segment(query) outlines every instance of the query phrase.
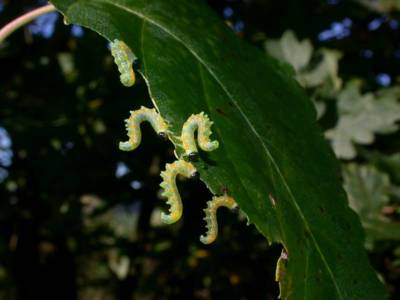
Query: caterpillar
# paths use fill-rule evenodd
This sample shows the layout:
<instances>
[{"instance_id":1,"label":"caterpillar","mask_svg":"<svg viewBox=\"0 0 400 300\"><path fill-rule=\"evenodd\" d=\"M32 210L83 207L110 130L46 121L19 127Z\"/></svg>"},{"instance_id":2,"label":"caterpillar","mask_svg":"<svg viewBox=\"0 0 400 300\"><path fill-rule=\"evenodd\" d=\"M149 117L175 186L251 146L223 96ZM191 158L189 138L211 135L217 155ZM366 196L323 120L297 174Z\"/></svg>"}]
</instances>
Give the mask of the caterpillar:
<instances>
[{"instance_id":1,"label":"caterpillar","mask_svg":"<svg viewBox=\"0 0 400 300\"><path fill-rule=\"evenodd\" d=\"M140 145L141 141L141 133L140 124L144 121L149 121L156 133L165 139L168 135L168 123L158 114L154 108L150 109L142 106L139 110L129 112L131 113L129 118L125 121L126 123L127 134L129 138L129 141L119 143L119 149L123 151L130 151L136 149Z\"/></svg>"},{"instance_id":2,"label":"caterpillar","mask_svg":"<svg viewBox=\"0 0 400 300\"><path fill-rule=\"evenodd\" d=\"M167 204L170 205L169 214L163 213L161 214L161 218L164 223L171 224L177 222L181 218L183 209L182 204L181 198L176 184L176 177L178 174L182 175L187 178L195 178L199 176L199 174L193 165L189 162L182 160L178 160L174 162L166 165L166 170L161 173L162 181L160 186L163 190L162 195L167 198Z\"/></svg>"},{"instance_id":3,"label":"caterpillar","mask_svg":"<svg viewBox=\"0 0 400 300\"><path fill-rule=\"evenodd\" d=\"M212 134L211 129L213 122L209 119L207 115L202 112L195 115L191 115L184 124L182 130L181 137L182 145L185 151L185 155L189 158L190 161L194 161L198 158L198 153L194 135L196 130L198 131L197 136L199 147L203 150L209 152L218 149L219 145L218 141L210 141L210 135Z\"/></svg>"},{"instance_id":4,"label":"caterpillar","mask_svg":"<svg viewBox=\"0 0 400 300\"><path fill-rule=\"evenodd\" d=\"M211 201L207 201L207 207L204 211L206 215L204 219L207 223L206 226L207 230L206 235L200 235L200 241L205 244L209 244L213 242L217 237L218 233L217 212L218 208L222 206L230 209L234 209L237 205L234 199L226 194L222 196L214 196Z\"/></svg>"},{"instance_id":5,"label":"caterpillar","mask_svg":"<svg viewBox=\"0 0 400 300\"><path fill-rule=\"evenodd\" d=\"M288 253L285 248L283 248L280 257L277 262L277 265L275 273L275 281L279 283L280 294L278 298L279 299L285 299L287 298L285 292L286 291L287 291L288 282L286 277L288 260Z\"/></svg>"},{"instance_id":6,"label":"caterpillar","mask_svg":"<svg viewBox=\"0 0 400 300\"><path fill-rule=\"evenodd\" d=\"M277 262L277 266L275 274L275 281L277 282L281 282L283 279L286 271L286 267L288 259L288 254L286 250L284 249L283 248L280 256Z\"/></svg>"},{"instance_id":7,"label":"caterpillar","mask_svg":"<svg viewBox=\"0 0 400 300\"><path fill-rule=\"evenodd\" d=\"M183 211L182 201L176 183L176 177L179 174L187 178L200 176L194 166L189 162L179 159L171 164L166 164L166 169L161 174L162 181L160 186L163 190L162 195L167 198L167 203L169 206L169 213L161 213L161 218L164 223L171 224L176 222L181 218ZM194 160L198 154L194 135L196 130L198 131L197 137L199 146L203 151L212 151L218 148L219 142L210 140L212 122L207 115L202 112L201 113L190 116L183 126L181 136L182 145L189 160ZM124 151L130 151L135 149L140 145L141 139L141 133L140 126L143 121L148 121L159 135L163 137L169 137L168 124L157 112L154 108L150 109L142 106L139 110L131 111L131 115L126 121L126 126L128 133L129 140L125 142L120 142L119 148ZM206 215L204 219L207 223L206 227L207 231L206 235L200 236L200 241L205 244L210 244L215 240L218 234L217 211L219 207L223 206L233 210L237 205L233 198L229 196L225 193L223 196L213 197L212 200L207 202L207 207L204 211Z\"/></svg>"},{"instance_id":8,"label":"caterpillar","mask_svg":"<svg viewBox=\"0 0 400 300\"><path fill-rule=\"evenodd\" d=\"M135 74L132 65L137 61L137 57L133 53L129 47L122 41L116 39L110 44L111 48L111 53L117 66L120 73L120 80L123 85L127 87L133 86L135 82Z\"/></svg>"}]
</instances>

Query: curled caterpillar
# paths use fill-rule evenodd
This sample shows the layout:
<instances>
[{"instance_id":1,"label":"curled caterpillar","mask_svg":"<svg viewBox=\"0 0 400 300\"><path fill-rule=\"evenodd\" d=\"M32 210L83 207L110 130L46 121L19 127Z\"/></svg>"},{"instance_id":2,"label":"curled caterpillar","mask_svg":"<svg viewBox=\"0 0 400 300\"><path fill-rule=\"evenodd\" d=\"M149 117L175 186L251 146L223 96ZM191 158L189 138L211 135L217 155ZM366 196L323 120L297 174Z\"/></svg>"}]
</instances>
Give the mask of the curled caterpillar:
<instances>
[{"instance_id":1,"label":"curled caterpillar","mask_svg":"<svg viewBox=\"0 0 400 300\"><path fill-rule=\"evenodd\" d=\"M168 125L166 121L157 113L155 109L150 109L142 106L139 110L129 112L132 114L126 121L127 135L128 133L129 140L125 142L120 142L119 149L123 151L130 151L136 149L140 145L141 139L141 131L140 126L143 121L148 121L152 126L155 131L162 137L166 138L168 134Z\"/></svg>"},{"instance_id":2,"label":"curled caterpillar","mask_svg":"<svg viewBox=\"0 0 400 300\"><path fill-rule=\"evenodd\" d=\"M185 151L185 155L192 161L197 160L198 153L196 144L195 139L195 131L198 130L197 136L199 147L203 150L209 152L217 149L219 145L218 141L210 141L210 135L212 134L211 129L213 122L209 119L207 115L202 112L195 115L191 115L184 124L182 130L181 137L182 145Z\"/></svg>"},{"instance_id":3,"label":"curled caterpillar","mask_svg":"<svg viewBox=\"0 0 400 300\"><path fill-rule=\"evenodd\" d=\"M161 172L161 176L163 180L160 185L163 190L162 195L167 198L167 204L170 205L169 214L163 213L161 214L161 218L164 223L171 224L177 222L181 218L182 214L182 203L176 183L176 176L179 174L183 176L188 178L190 177L194 178L199 176L199 174L196 170L194 166L190 163L183 160L177 160L171 164L167 164L165 171Z\"/></svg>"},{"instance_id":4,"label":"curled caterpillar","mask_svg":"<svg viewBox=\"0 0 400 300\"><path fill-rule=\"evenodd\" d=\"M200 235L200 241L205 244L209 244L213 242L217 237L218 233L217 212L218 208L222 206L230 209L234 209L237 205L237 204L233 198L225 194L222 196L213 196L212 200L207 202L207 207L204 211L206 215L204 219L207 224L206 226L207 230L206 235Z\"/></svg>"},{"instance_id":5,"label":"curled caterpillar","mask_svg":"<svg viewBox=\"0 0 400 300\"><path fill-rule=\"evenodd\" d=\"M128 46L122 41L115 39L111 44L111 51L112 55L120 73L120 80L123 85L127 87L134 85L135 81L135 74L132 65L137 61L136 57Z\"/></svg>"}]
</instances>

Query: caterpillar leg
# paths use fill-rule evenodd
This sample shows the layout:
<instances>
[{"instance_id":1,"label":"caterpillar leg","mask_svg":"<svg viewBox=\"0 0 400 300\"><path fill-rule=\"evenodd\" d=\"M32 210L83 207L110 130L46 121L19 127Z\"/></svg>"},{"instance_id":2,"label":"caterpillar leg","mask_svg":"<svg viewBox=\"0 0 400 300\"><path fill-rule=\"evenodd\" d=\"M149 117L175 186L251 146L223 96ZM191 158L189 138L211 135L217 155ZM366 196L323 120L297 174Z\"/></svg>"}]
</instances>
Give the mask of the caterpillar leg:
<instances>
[{"instance_id":1,"label":"caterpillar leg","mask_svg":"<svg viewBox=\"0 0 400 300\"><path fill-rule=\"evenodd\" d=\"M135 81L135 74L133 68L133 64L137 61L136 57L128 46L122 41L115 39L111 44L111 53L117 66L120 73L120 80L123 85L127 87L134 85Z\"/></svg>"},{"instance_id":2,"label":"caterpillar leg","mask_svg":"<svg viewBox=\"0 0 400 300\"><path fill-rule=\"evenodd\" d=\"M185 123L184 123L181 135L182 145L185 151L185 155L188 156L189 160L194 160L197 158L198 152L195 140L195 131L198 130L197 134L198 144L201 149L208 152L212 151L218 148L219 144L218 141L210 141L210 135L212 134L211 129L213 122L209 119L207 115L202 112L195 115L191 115Z\"/></svg>"},{"instance_id":3,"label":"caterpillar leg","mask_svg":"<svg viewBox=\"0 0 400 300\"><path fill-rule=\"evenodd\" d=\"M217 212L218 208L222 206L230 209L234 209L237 205L233 198L225 194L225 195L217 197L217 196L213 197L212 200L207 202L207 207L204 211L206 215L204 219L207 223L206 226L207 230L206 235L200 235L200 241L205 244L209 244L213 242L217 237L218 233Z\"/></svg>"},{"instance_id":4,"label":"caterpillar leg","mask_svg":"<svg viewBox=\"0 0 400 300\"><path fill-rule=\"evenodd\" d=\"M183 160L177 160L171 164L167 164L165 171L161 172L161 176L163 180L160 185L163 190L162 195L167 198L167 202L170 206L169 210L169 214L162 213L161 217L164 223L171 224L177 222L181 218L182 214L182 203L176 183L176 176L179 174L187 178L192 177L198 177L198 173L195 168L192 164Z\"/></svg>"},{"instance_id":5,"label":"caterpillar leg","mask_svg":"<svg viewBox=\"0 0 400 300\"><path fill-rule=\"evenodd\" d=\"M120 142L119 149L123 151L130 151L136 149L140 145L141 139L141 131L140 126L142 122L146 121L150 123L155 131L162 137L167 137L168 133L168 125L166 121L157 113L155 109L150 109L142 106L139 110L129 112L132 114L126 121L127 135L128 133L129 140L125 142Z\"/></svg>"}]
</instances>

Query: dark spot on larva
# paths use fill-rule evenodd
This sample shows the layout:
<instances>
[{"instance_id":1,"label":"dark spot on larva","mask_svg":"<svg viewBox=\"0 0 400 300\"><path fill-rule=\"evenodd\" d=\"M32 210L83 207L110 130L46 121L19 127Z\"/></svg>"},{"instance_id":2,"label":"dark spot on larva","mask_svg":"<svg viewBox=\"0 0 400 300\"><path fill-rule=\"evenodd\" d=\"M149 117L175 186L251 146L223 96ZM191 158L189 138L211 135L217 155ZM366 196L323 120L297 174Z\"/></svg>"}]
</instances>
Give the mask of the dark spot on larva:
<instances>
[{"instance_id":1,"label":"dark spot on larva","mask_svg":"<svg viewBox=\"0 0 400 300\"><path fill-rule=\"evenodd\" d=\"M224 116L228 115L220 108L216 108L216 111L220 114Z\"/></svg>"},{"instance_id":2,"label":"dark spot on larva","mask_svg":"<svg viewBox=\"0 0 400 300\"><path fill-rule=\"evenodd\" d=\"M306 238L309 238L310 237L310 233L309 229L306 228L304 231L304 234Z\"/></svg>"},{"instance_id":3,"label":"dark spot on larva","mask_svg":"<svg viewBox=\"0 0 400 300\"><path fill-rule=\"evenodd\" d=\"M133 62L133 68L136 69L140 69L141 67L140 60L139 59L135 59Z\"/></svg>"},{"instance_id":4,"label":"dark spot on larva","mask_svg":"<svg viewBox=\"0 0 400 300\"><path fill-rule=\"evenodd\" d=\"M189 161L193 162L198 161L199 155L197 152L193 152L189 154L188 157Z\"/></svg>"},{"instance_id":5,"label":"dark spot on larva","mask_svg":"<svg viewBox=\"0 0 400 300\"><path fill-rule=\"evenodd\" d=\"M229 101L228 104L230 107L234 107L234 106L233 102Z\"/></svg>"},{"instance_id":6,"label":"dark spot on larva","mask_svg":"<svg viewBox=\"0 0 400 300\"><path fill-rule=\"evenodd\" d=\"M195 172L191 174L191 178L194 179L199 179L200 177L200 173L197 171L195 171Z\"/></svg>"},{"instance_id":7,"label":"dark spot on larva","mask_svg":"<svg viewBox=\"0 0 400 300\"><path fill-rule=\"evenodd\" d=\"M232 209L230 210L234 213L238 213L240 210L239 206L237 205Z\"/></svg>"},{"instance_id":8,"label":"dark spot on larva","mask_svg":"<svg viewBox=\"0 0 400 300\"><path fill-rule=\"evenodd\" d=\"M168 136L165 132L160 132L158 133L159 137L160 137L165 140L167 140Z\"/></svg>"},{"instance_id":9,"label":"dark spot on larva","mask_svg":"<svg viewBox=\"0 0 400 300\"><path fill-rule=\"evenodd\" d=\"M321 206L319 206L319 208L320 212L324 214L325 212L325 208Z\"/></svg>"},{"instance_id":10,"label":"dark spot on larva","mask_svg":"<svg viewBox=\"0 0 400 300\"><path fill-rule=\"evenodd\" d=\"M228 188L225 186L224 185L221 189L221 194L223 195L224 194L228 194L229 192Z\"/></svg>"}]
</instances>

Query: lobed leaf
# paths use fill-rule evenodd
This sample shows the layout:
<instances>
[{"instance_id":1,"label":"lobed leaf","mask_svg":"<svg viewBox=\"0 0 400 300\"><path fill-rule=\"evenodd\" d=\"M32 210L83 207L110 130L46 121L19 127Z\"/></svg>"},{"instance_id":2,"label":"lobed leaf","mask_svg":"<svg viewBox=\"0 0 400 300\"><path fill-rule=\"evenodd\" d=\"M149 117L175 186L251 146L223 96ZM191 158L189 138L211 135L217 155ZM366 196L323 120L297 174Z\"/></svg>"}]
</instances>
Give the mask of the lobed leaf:
<instances>
[{"instance_id":1,"label":"lobed leaf","mask_svg":"<svg viewBox=\"0 0 400 300\"><path fill-rule=\"evenodd\" d=\"M344 166L344 185L349 197L350 206L360 215L363 225L367 232L368 236L371 241L376 240L388 240L386 239L396 240L400 240L400 223L391 220L382 214L384 206L389 204L390 196L391 183L388 175L377 170L375 167L366 165L358 165L353 163Z\"/></svg>"},{"instance_id":2,"label":"lobed leaf","mask_svg":"<svg viewBox=\"0 0 400 300\"><path fill-rule=\"evenodd\" d=\"M357 153L354 144L358 144L367 145L373 143L376 134L388 134L397 131L398 127L396 122L400 120L400 104L397 99L395 91L384 93L381 95L376 95L369 93L362 95L360 91L360 86L358 82L354 81L349 83L343 91L338 95L338 106L339 120L335 127L327 131L326 135L331 141L337 157L347 159L351 159L355 157Z\"/></svg>"}]
</instances>

